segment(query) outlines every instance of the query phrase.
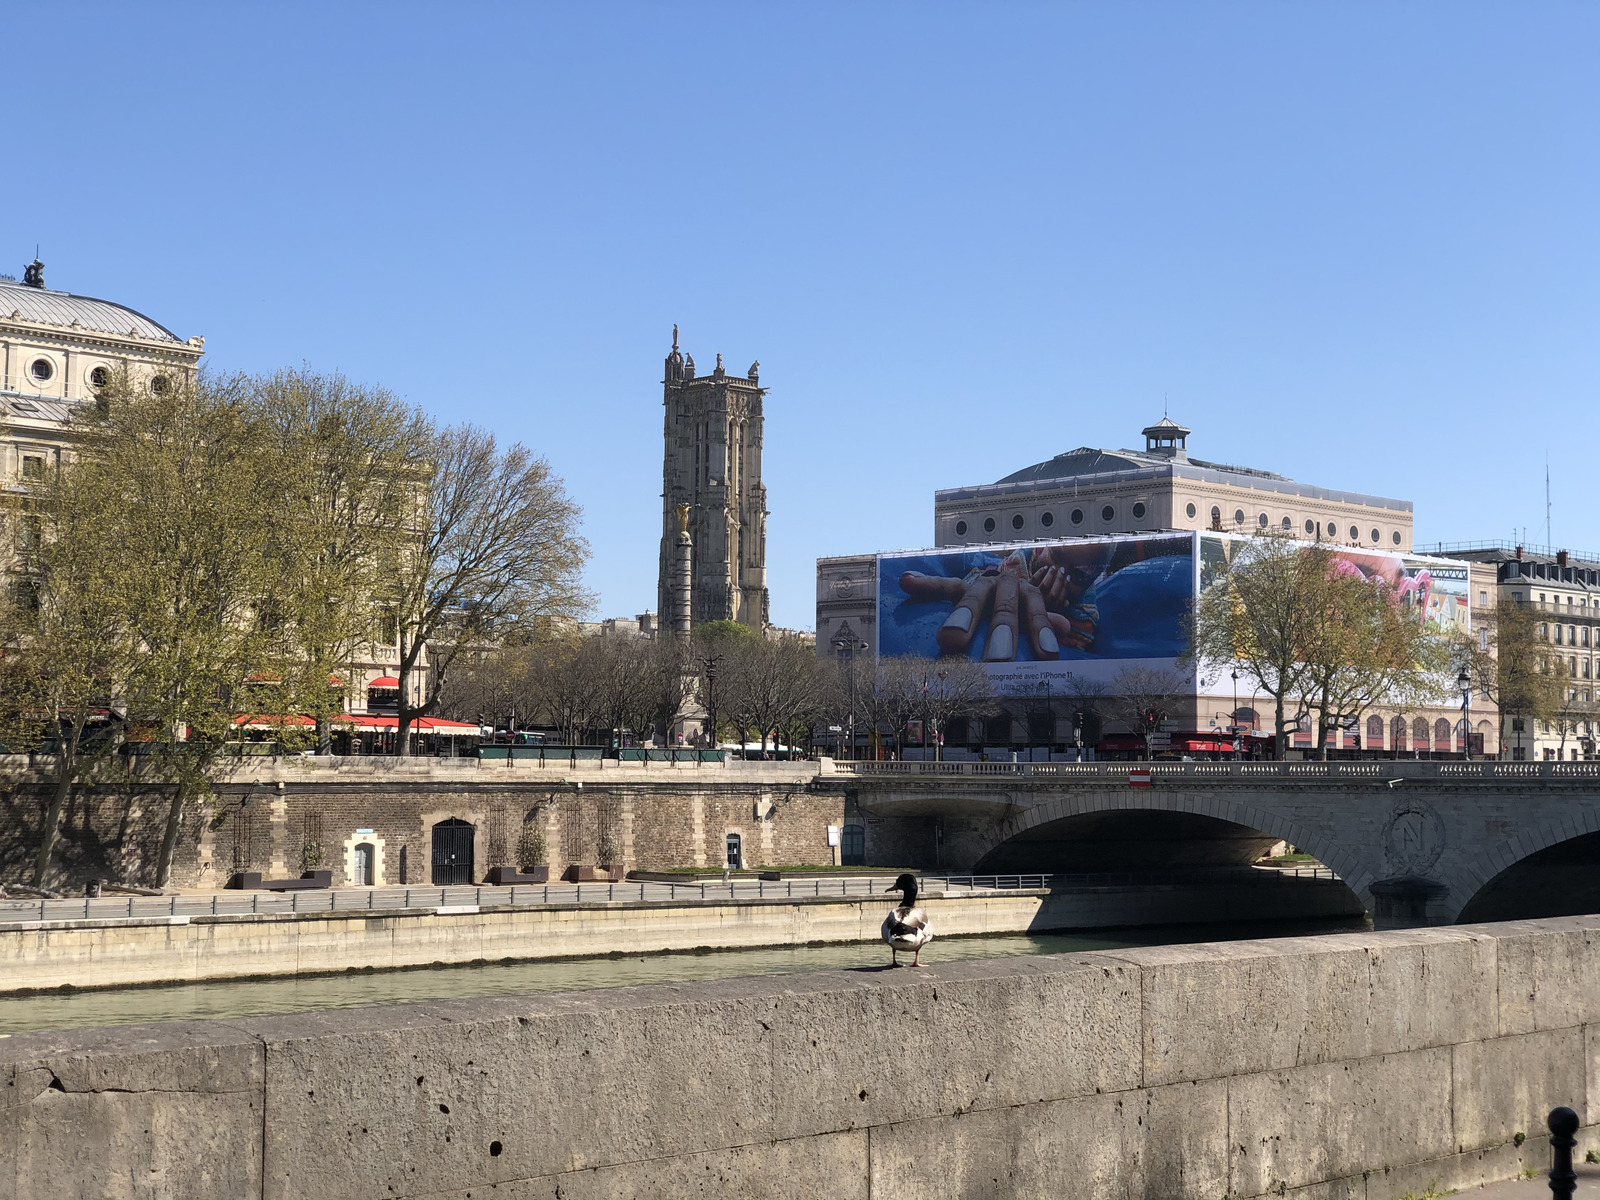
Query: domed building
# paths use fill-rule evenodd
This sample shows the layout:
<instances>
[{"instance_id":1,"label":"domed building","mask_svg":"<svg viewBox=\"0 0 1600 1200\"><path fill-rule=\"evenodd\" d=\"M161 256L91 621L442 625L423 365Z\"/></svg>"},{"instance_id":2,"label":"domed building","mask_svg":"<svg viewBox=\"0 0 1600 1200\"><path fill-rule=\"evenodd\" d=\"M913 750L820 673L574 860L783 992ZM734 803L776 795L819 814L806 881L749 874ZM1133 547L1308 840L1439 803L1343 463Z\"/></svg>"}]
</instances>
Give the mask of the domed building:
<instances>
[{"instance_id":1,"label":"domed building","mask_svg":"<svg viewBox=\"0 0 1600 1200\"><path fill-rule=\"evenodd\" d=\"M0 276L0 487L11 490L24 486L25 480L59 464L63 453L70 453L71 433L67 423L74 406L90 402L122 370L138 385L158 390L177 378L193 375L205 350L202 336L185 339L140 312L118 303L47 288L42 261L27 264L22 281Z\"/></svg>"}]
</instances>

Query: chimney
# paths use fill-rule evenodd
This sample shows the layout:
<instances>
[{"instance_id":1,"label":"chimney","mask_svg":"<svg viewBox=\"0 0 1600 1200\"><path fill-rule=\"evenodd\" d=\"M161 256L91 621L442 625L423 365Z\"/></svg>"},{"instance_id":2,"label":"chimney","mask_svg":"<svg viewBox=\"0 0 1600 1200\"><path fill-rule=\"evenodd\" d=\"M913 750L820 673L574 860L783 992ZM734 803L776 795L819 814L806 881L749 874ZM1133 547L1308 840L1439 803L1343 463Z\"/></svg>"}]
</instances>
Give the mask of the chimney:
<instances>
[{"instance_id":1,"label":"chimney","mask_svg":"<svg viewBox=\"0 0 1600 1200\"><path fill-rule=\"evenodd\" d=\"M1564 550L1557 551L1556 560L1558 566L1563 567L1568 566L1568 552Z\"/></svg>"}]
</instances>

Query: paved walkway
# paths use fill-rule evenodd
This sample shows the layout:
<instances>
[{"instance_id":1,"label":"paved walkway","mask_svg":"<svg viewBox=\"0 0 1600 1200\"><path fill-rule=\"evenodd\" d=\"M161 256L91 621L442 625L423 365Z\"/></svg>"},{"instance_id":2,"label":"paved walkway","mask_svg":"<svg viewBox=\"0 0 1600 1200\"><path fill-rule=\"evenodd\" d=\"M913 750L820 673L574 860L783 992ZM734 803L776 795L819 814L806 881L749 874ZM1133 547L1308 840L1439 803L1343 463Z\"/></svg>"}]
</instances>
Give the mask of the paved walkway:
<instances>
[{"instance_id":1,"label":"paved walkway","mask_svg":"<svg viewBox=\"0 0 1600 1200\"><path fill-rule=\"evenodd\" d=\"M1532 1180L1508 1181L1465 1190L1457 1194L1468 1200L1550 1200L1551 1194L1547 1176L1543 1174ZM1578 1179L1575 1195L1576 1200L1600 1200L1600 1165L1581 1164L1575 1167Z\"/></svg>"}]
</instances>

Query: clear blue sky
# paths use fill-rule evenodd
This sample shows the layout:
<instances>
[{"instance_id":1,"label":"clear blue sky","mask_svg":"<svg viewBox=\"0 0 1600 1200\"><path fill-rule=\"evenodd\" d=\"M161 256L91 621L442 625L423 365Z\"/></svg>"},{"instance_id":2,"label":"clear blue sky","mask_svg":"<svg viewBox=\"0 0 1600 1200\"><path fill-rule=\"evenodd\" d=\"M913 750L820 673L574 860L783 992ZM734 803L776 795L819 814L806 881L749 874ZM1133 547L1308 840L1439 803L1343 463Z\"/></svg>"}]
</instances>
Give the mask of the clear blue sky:
<instances>
[{"instance_id":1,"label":"clear blue sky","mask_svg":"<svg viewBox=\"0 0 1600 1200\"><path fill-rule=\"evenodd\" d=\"M773 619L812 626L815 556L931 543L933 489L982 482L1077 445L1130 445L1167 400L1198 456L1274 469L1308 482L1413 499L1420 541L1543 534L1545 454L1550 455L1556 542L1599 551L1594 435L1600 387L1600 6L1592 3L1107 3L1073 5L197 5L15 5L7 11L9 176L0 194L0 269L17 273L40 242L50 286L127 302L184 335L203 334L214 367L255 371L303 362L388 387L447 420L471 420L547 454L583 508L602 616L653 608L660 506L660 371L674 321L699 364L763 362Z\"/></svg>"}]
</instances>

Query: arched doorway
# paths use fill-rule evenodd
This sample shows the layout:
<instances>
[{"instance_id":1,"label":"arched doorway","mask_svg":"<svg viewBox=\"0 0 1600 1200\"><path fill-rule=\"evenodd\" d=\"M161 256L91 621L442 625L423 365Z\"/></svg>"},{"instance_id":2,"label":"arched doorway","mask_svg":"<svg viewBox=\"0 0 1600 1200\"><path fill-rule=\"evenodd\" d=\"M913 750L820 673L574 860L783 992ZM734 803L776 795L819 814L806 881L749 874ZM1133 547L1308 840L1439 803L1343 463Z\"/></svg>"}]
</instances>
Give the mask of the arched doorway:
<instances>
[{"instance_id":1,"label":"arched doorway","mask_svg":"<svg viewBox=\"0 0 1600 1200\"><path fill-rule=\"evenodd\" d=\"M731 832L726 835L726 863L729 869L743 869L742 856L742 839L740 833Z\"/></svg>"},{"instance_id":2,"label":"arched doorway","mask_svg":"<svg viewBox=\"0 0 1600 1200\"><path fill-rule=\"evenodd\" d=\"M434 824L432 834L432 883L438 887L473 883L474 853L473 849L474 827L464 820L452 818Z\"/></svg>"}]
</instances>

